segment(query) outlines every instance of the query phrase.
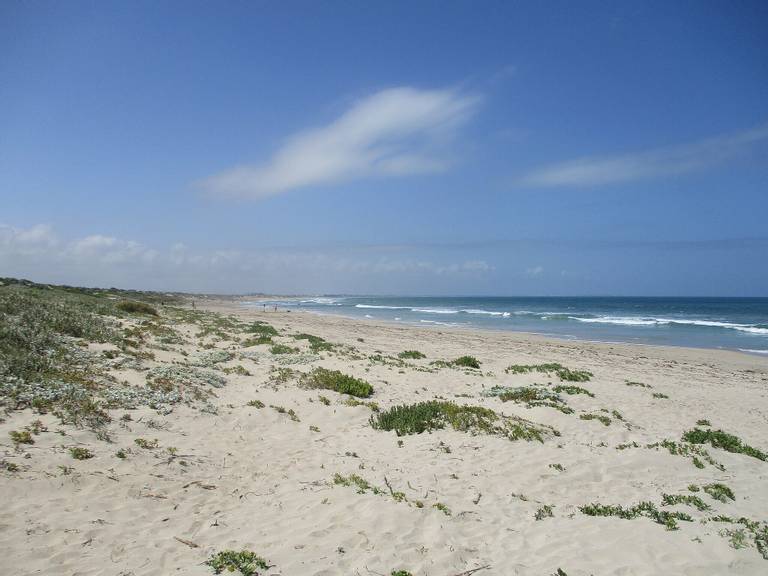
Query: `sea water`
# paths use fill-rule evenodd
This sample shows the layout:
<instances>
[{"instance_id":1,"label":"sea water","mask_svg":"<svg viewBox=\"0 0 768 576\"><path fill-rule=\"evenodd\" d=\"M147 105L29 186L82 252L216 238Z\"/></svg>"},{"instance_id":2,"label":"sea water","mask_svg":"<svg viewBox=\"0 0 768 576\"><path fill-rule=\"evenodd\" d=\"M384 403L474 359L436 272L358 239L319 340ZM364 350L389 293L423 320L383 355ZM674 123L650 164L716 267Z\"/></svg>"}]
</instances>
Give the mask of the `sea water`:
<instances>
[{"instance_id":1,"label":"sea water","mask_svg":"<svg viewBox=\"0 0 768 576\"><path fill-rule=\"evenodd\" d=\"M682 298L638 297L394 297L372 296L324 296L309 298L289 298L270 301L267 305L322 313L424 326L440 326L446 328L474 328L519 331L571 339L730 349L755 354L768 355L768 298ZM263 306L261 301L245 305Z\"/></svg>"}]
</instances>

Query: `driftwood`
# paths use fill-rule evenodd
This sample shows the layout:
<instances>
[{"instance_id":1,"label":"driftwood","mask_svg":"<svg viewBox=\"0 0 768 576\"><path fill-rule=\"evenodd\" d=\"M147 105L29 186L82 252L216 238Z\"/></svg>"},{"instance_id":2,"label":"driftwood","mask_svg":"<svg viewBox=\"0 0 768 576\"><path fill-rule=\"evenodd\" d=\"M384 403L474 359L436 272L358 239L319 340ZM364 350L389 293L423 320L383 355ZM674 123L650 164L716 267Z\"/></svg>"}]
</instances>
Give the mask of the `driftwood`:
<instances>
[{"instance_id":1,"label":"driftwood","mask_svg":"<svg viewBox=\"0 0 768 576\"><path fill-rule=\"evenodd\" d=\"M175 540L179 541L179 542L188 546L191 548L199 548L199 545L192 541L177 537L174 537Z\"/></svg>"},{"instance_id":2,"label":"driftwood","mask_svg":"<svg viewBox=\"0 0 768 576\"><path fill-rule=\"evenodd\" d=\"M485 565L477 568L472 569L453 575L454 576L469 576L474 573L491 567L490 563L489 565Z\"/></svg>"}]
</instances>

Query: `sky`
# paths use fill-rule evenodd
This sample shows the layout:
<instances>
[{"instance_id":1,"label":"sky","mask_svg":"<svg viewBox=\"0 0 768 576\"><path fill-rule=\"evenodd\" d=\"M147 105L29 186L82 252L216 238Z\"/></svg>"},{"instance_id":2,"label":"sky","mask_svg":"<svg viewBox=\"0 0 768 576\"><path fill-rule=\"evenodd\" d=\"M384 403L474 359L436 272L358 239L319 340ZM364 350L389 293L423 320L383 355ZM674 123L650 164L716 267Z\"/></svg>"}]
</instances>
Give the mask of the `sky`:
<instances>
[{"instance_id":1,"label":"sky","mask_svg":"<svg viewBox=\"0 0 768 576\"><path fill-rule=\"evenodd\" d=\"M283 294L768 296L768 3L760 1L650 2L430 2L315 2L83 1L0 2L0 274L45 282L160 290Z\"/></svg>"}]
</instances>

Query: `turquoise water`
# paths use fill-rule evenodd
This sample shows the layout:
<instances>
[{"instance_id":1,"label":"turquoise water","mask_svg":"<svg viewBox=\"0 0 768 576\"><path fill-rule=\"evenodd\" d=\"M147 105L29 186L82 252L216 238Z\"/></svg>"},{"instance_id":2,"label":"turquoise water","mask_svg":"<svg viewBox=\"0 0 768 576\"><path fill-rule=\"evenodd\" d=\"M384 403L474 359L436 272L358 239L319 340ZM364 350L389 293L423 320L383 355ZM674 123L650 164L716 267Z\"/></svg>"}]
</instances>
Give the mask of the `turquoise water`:
<instances>
[{"instance_id":1,"label":"turquoise water","mask_svg":"<svg viewBox=\"0 0 768 576\"><path fill-rule=\"evenodd\" d=\"M730 349L768 356L768 298L636 298L614 297L392 297L329 296L328 297L283 299L268 302L279 307L426 326L478 328L529 332L571 339ZM262 306L261 302L246 305Z\"/></svg>"}]
</instances>

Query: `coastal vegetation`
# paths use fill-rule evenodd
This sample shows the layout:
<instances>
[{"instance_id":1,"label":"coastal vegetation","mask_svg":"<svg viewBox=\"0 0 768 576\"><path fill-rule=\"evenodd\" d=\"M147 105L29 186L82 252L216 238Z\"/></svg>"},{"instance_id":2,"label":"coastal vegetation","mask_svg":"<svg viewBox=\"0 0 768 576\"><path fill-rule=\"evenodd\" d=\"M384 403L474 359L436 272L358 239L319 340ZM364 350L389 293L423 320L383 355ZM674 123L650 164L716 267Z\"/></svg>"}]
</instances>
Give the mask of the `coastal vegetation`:
<instances>
[{"instance_id":1,"label":"coastal vegetation","mask_svg":"<svg viewBox=\"0 0 768 576\"><path fill-rule=\"evenodd\" d=\"M216 574L237 572L243 576L257 576L272 567L265 559L251 551L247 550L236 551L234 550L225 550L212 555L205 563Z\"/></svg>"},{"instance_id":2,"label":"coastal vegetation","mask_svg":"<svg viewBox=\"0 0 768 576\"><path fill-rule=\"evenodd\" d=\"M301 385L308 388L332 390L339 393L364 398L370 397L373 393L373 387L366 381L344 374L337 370L330 370L318 367L313 370L301 378Z\"/></svg>"},{"instance_id":3,"label":"coastal vegetation","mask_svg":"<svg viewBox=\"0 0 768 576\"><path fill-rule=\"evenodd\" d=\"M564 381L579 382L585 382L590 380L593 375L591 372L582 370L573 370L565 367L558 363L544 363L533 365L510 365L505 369L505 373L510 374L525 374L533 372L548 374L554 374L558 376L560 380Z\"/></svg>"},{"instance_id":4,"label":"coastal vegetation","mask_svg":"<svg viewBox=\"0 0 768 576\"><path fill-rule=\"evenodd\" d=\"M536 440L543 443L544 436L555 433L552 429L518 418L503 416L485 407L460 405L447 401L428 401L414 404L395 406L387 410L371 416L370 423L373 428L388 431L395 431L398 436L427 432L442 429L448 426L455 430L475 434L483 434L501 436L513 440Z\"/></svg>"}]
</instances>

